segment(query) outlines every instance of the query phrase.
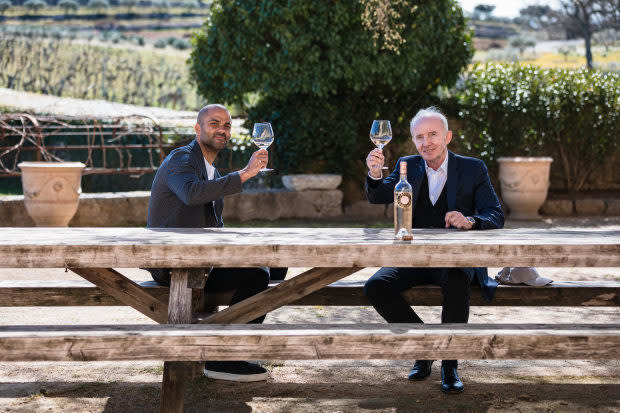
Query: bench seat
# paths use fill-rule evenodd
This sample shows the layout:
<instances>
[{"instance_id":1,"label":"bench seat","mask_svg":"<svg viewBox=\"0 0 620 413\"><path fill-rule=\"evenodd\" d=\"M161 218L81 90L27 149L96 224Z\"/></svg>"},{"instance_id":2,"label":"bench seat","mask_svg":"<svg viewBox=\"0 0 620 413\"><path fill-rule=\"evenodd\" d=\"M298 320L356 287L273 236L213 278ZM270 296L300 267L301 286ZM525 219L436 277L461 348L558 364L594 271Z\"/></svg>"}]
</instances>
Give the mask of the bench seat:
<instances>
[{"instance_id":1,"label":"bench seat","mask_svg":"<svg viewBox=\"0 0 620 413\"><path fill-rule=\"evenodd\" d=\"M494 300L488 303L484 300L477 285L473 286L470 303L474 306L615 306L620 306L620 282L611 281L553 283L544 287L533 287L525 285L499 285ZM70 280L68 281L0 281L0 306L107 306L124 305L86 280ZM343 306L365 306L369 304L363 294L363 281L345 281L334 283L299 300L290 305ZM411 304L423 306L441 306L442 296L440 288L436 286L426 285L414 287L403 293ZM160 286L151 280L139 284L151 294L165 302L168 301L168 288ZM230 294L207 294L206 300L208 305L228 305ZM272 282L271 287L278 284Z\"/></svg>"},{"instance_id":2,"label":"bench seat","mask_svg":"<svg viewBox=\"0 0 620 413\"><path fill-rule=\"evenodd\" d=\"M182 324L178 325L122 325L70 326L0 326L0 362L30 361L158 360L179 361L259 359L278 360L349 359L553 359L559 360L576 359L608 360L620 358L620 324L582 324L578 325L554 324L323 324L253 324L211 325Z\"/></svg>"}]
</instances>

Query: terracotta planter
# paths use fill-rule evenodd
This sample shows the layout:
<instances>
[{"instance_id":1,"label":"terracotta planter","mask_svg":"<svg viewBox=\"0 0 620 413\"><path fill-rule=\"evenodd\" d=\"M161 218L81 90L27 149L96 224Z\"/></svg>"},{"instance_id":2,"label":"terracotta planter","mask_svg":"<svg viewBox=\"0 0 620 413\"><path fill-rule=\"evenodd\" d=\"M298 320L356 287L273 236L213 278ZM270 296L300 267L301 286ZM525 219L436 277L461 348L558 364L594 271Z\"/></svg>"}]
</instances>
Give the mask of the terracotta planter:
<instances>
[{"instance_id":1,"label":"terracotta planter","mask_svg":"<svg viewBox=\"0 0 620 413\"><path fill-rule=\"evenodd\" d=\"M498 159L499 167L499 177L501 188L502 199L509 208L509 217L513 219L522 220L536 220L541 219L538 211L543 204L547 196L549 185L550 164L554 160L549 157L501 157Z\"/></svg>"},{"instance_id":2,"label":"terracotta planter","mask_svg":"<svg viewBox=\"0 0 620 413\"><path fill-rule=\"evenodd\" d=\"M69 222L77 210L81 188L81 174L85 164L78 162L23 162L18 165L22 172L22 183L24 195L24 202L28 213L33 219L37 226L62 227L67 227Z\"/></svg>"},{"instance_id":3,"label":"terracotta planter","mask_svg":"<svg viewBox=\"0 0 620 413\"><path fill-rule=\"evenodd\" d=\"M332 190L337 188L342 181L342 176L337 174L293 174L291 175L284 175L282 178L283 185L290 191L321 190Z\"/></svg>"}]
</instances>

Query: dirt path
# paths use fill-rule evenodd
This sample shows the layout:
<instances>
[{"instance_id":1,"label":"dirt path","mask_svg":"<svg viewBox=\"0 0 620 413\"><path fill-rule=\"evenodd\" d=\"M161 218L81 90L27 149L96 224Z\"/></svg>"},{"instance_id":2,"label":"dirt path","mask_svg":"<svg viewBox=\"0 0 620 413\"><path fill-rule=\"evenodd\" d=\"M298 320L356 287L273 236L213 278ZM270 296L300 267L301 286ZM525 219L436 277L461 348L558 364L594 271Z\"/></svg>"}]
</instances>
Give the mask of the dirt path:
<instances>
[{"instance_id":1,"label":"dirt path","mask_svg":"<svg viewBox=\"0 0 620 413\"><path fill-rule=\"evenodd\" d=\"M446 396L439 391L439 368L436 362L429 380L412 383L405 378L414 360L382 361L306 361L266 362L271 376L266 383L230 384L198 378L189 385L186 396L186 412L406 412L428 411L437 412L620 412L620 361L462 361L459 369L466 388L465 394ZM157 412L163 362L137 362L39 363L0 363L0 412ZM0 308L0 324L49 324L148 323L148 319L131 309L123 307ZM620 323L618 308L528 308L472 307L470 323L498 322L513 323L543 322L554 323ZM329 323L383 322L373 309L366 307L334 308L314 306L285 308L269 313L266 323L302 322ZM572 280L620 280L620 268L538 268L541 274L558 282ZM61 269L30 270L19 269L1 269L0 279L68 279L78 277ZM607 227L620 229L618 219L581 218L555 220L528 225L562 227ZM426 322L439 323L440 307L420 307L415 309ZM149 273L134 269L120 269L135 280L147 280ZM350 278L366 280L375 270L368 268ZM293 275L304 270L298 268L290 270ZM508 226L522 226L524 223L508 223Z\"/></svg>"}]
</instances>

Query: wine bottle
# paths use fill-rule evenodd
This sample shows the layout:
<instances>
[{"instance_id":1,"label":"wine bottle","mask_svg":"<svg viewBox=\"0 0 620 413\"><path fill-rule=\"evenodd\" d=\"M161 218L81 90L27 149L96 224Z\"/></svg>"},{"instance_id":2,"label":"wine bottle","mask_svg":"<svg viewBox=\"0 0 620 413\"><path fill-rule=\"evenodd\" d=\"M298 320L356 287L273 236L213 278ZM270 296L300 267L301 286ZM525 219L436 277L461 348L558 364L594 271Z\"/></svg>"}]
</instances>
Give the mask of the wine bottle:
<instances>
[{"instance_id":1,"label":"wine bottle","mask_svg":"<svg viewBox=\"0 0 620 413\"><path fill-rule=\"evenodd\" d=\"M407 179L407 166L406 162L402 161L400 163L400 180L396 185L394 189L394 213L395 235L395 239L407 241L412 239L412 206L413 202L412 195L412 188Z\"/></svg>"}]
</instances>

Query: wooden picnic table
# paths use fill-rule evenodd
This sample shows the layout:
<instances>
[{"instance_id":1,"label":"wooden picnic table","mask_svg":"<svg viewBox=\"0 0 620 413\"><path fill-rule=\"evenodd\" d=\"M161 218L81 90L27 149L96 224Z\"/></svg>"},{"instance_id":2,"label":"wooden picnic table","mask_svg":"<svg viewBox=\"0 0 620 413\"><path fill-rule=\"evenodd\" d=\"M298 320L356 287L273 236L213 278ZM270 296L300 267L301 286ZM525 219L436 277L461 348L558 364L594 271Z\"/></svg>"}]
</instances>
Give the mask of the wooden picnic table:
<instances>
[{"instance_id":1,"label":"wooden picnic table","mask_svg":"<svg viewBox=\"0 0 620 413\"><path fill-rule=\"evenodd\" d=\"M395 266L412 267L501 267L505 266L574 267L620 267L620 231L615 229L510 229L479 231L467 231L434 229L414 230L414 239L409 242L394 241L392 229L342 228L262 228L178 229L110 228L4 228L0 233L0 268L68 268L120 301L136 309L162 324L189 324L196 320L193 310L192 289L201 289L205 281L203 267L310 267L310 269L267 290L214 314L202 314L198 321L203 324L234 324L245 323L259 316L300 299L365 267ZM172 268L169 298L167 303L113 269L159 267ZM162 411L182 411L185 375L189 363L179 361L165 361L162 391Z\"/></svg>"}]
</instances>

